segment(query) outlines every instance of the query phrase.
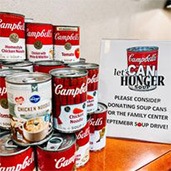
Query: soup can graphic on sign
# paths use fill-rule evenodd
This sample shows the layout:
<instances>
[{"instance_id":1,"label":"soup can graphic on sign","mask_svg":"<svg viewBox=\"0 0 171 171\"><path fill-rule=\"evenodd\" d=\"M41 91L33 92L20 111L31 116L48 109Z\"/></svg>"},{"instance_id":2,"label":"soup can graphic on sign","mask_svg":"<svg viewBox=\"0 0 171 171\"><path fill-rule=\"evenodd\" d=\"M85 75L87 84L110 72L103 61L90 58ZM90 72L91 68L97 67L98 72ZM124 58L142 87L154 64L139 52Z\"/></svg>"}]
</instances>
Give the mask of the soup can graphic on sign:
<instances>
[{"instance_id":1,"label":"soup can graphic on sign","mask_svg":"<svg viewBox=\"0 0 171 171\"><path fill-rule=\"evenodd\" d=\"M36 168L34 155L34 151L32 147L23 147L19 146L12 141L9 133L4 133L0 135L0 170L5 171L36 171Z\"/></svg>"},{"instance_id":2,"label":"soup can graphic on sign","mask_svg":"<svg viewBox=\"0 0 171 171\"><path fill-rule=\"evenodd\" d=\"M26 43L27 53L27 57L29 61L33 62L41 60L53 60L53 27L51 24L35 23L26 23Z\"/></svg>"},{"instance_id":3,"label":"soup can graphic on sign","mask_svg":"<svg viewBox=\"0 0 171 171\"><path fill-rule=\"evenodd\" d=\"M91 113L97 110L98 100L98 80L99 70L99 66L98 64L90 63L80 63L82 64L78 63L80 64L72 64L68 65L72 68L85 69L88 71L87 87L88 85L87 100L87 113Z\"/></svg>"},{"instance_id":4,"label":"soup can graphic on sign","mask_svg":"<svg viewBox=\"0 0 171 171\"><path fill-rule=\"evenodd\" d=\"M6 77L15 73L18 73L19 74L23 72L28 72L27 70L19 69L0 69L0 128L7 130L7 129L9 130L11 126L10 125L10 117L8 103L7 94L7 90L5 80Z\"/></svg>"},{"instance_id":5,"label":"soup can graphic on sign","mask_svg":"<svg viewBox=\"0 0 171 171\"><path fill-rule=\"evenodd\" d=\"M96 111L90 115L90 149L91 151L95 151L100 150L105 147L106 143L106 131L107 115L107 106L104 104L99 102L97 111Z\"/></svg>"},{"instance_id":6,"label":"soup can graphic on sign","mask_svg":"<svg viewBox=\"0 0 171 171\"><path fill-rule=\"evenodd\" d=\"M80 30L79 26L54 26L54 59L56 60L60 60L66 63L78 62L79 61L80 53Z\"/></svg>"},{"instance_id":7,"label":"soup can graphic on sign","mask_svg":"<svg viewBox=\"0 0 171 171\"><path fill-rule=\"evenodd\" d=\"M52 88L53 94L52 92L53 100L53 108L54 128L59 131L67 133L75 132L81 129L86 125L87 119L87 107L86 103L87 99L87 72L86 70L82 70L67 68L63 68L65 69L56 69L49 71L52 76L52 82L53 86Z\"/></svg>"},{"instance_id":8,"label":"soup can graphic on sign","mask_svg":"<svg viewBox=\"0 0 171 171\"><path fill-rule=\"evenodd\" d=\"M3 64L2 65L2 69L24 69L30 71L28 72L33 72L33 63L29 61L19 61L17 62L7 62Z\"/></svg>"},{"instance_id":9,"label":"soup can graphic on sign","mask_svg":"<svg viewBox=\"0 0 171 171\"><path fill-rule=\"evenodd\" d=\"M158 86L155 84L154 83L154 79L157 79L158 61L158 47L154 46L139 46L135 47L132 47L127 49L127 54L128 68L128 72L129 76L125 78L127 78L129 79L124 81L130 82L129 83L129 87L131 90L140 91L149 91L154 89Z\"/></svg>"},{"instance_id":10,"label":"soup can graphic on sign","mask_svg":"<svg viewBox=\"0 0 171 171\"><path fill-rule=\"evenodd\" d=\"M0 12L0 60L8 61L25 60L25 31L24 16L19 14L7 13Z\"/></svg>"},{"instance_id":11,"label":"soup can graphic on sign","mask_svg":"<svg viewBox=\"0 0 171 171\"><path fill-rule=\"evenodd\" d=\"M76 167L78 168L85 165L89 160L90 156L90 121L89 118L85 126L85 127L75 133L76 135L76 142L77 146L76 157Z\"/></svg>"},{"instance_id":12,"label":"soup can graphic on sign","mask_svg":"<svg viewBox=\"0 0 171 171\"><path fill-rule=\"evenodd\" d=\"M65 62L60 61L48 60L46 61L38 61L34 63L34 72L37 72L35 71L40 72L49 73L50 70L58 68L63 68L68 67L63 63Z\"/></svg>"},{"instance_id":13,"label":"soup can graphic on sign","mask_svg":"<svg viewBox=\"0 0 171 171\"><path fill-rule=\"evenodd\" d=\"M8 99L9 110L11 118L11 123L12 139L18 144L22 146L31 145L35 145L40 144L49 139L52 131L52 103L51 80L51 76L48 74L36 72L37 73L24 73L10 76L6 78L7 95Z\"/></svg>"},{"instance_id":14,"label":"soup can graphic on sign","mask_svg":"<svg viewBox=\"0 0 171 171\"><path fill-rule=\"evenodd\" d=\"M48 142L45 143L40 146L38 146L36 151L37 151L38 171L55 171L53 170L62 171L75 171L75 159L76 145L76 141L75 134L54 133Z\"/></svg>"}]
</instances>

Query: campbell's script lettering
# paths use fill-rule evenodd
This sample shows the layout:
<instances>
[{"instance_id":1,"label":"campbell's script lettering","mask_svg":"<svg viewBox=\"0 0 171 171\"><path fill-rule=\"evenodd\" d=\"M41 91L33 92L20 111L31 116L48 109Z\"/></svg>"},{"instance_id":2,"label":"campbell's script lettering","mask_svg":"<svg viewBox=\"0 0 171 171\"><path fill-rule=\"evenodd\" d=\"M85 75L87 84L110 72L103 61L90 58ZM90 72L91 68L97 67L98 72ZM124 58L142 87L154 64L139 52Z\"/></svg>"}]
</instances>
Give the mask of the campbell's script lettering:
<instances>
[{"instance_id":1,"label":"campbell's script lettering","mask_svg":"<svg viewBox=\"0 0 171 171\"><path fill-rule=\"evenodd\" d=\"M35 37L37 39L39 37L48 37L46 38L51 37L52 37L52 31L50 30L46 31L44 28L41 32L39 31L35 32L33 31L29 31L29 29L27 29L27 36L30 37Z\"/></svg>"},{"instance_id":2,"label":"campbell's script lettering","mask_svg":"<svg viewBox=\"0 0 171 171\"><path fill-rule=\"evenodd\" d=\"M57 85L55 88L55 94L58 95L73 95L71 96L76 97L76 95L82 94L87 92L87 88L86 83L83 83L80 88L76 87L75 89L65 89L62 84Z\"/></svg>"},{"instance_id":3,"label":"campbell's script lettering","mask_svg":"<svg viewBox=\"0 0 171 171\"><path fill-rule=\"evenodd\" d=\"M10 29L11 31L16 30L23 30L24 32L25 27L24 23L21 22L21 21L16 24L17 23L4 23L2 19L0 19L0 28L3 29Z\"/></svg>"},{"instance_id":4,"label":"campbell's script lettering","mask_svg":"<svg viewBox=\"0 0 171 171\"><path fill-rule=\"evenodd\" d=\"M79 40L79 34L75 34L73 33L70 35L61 35L59 32L55 34L55 40L64 40L66 42L70 40Z\"/></svg>"}]
</instances>

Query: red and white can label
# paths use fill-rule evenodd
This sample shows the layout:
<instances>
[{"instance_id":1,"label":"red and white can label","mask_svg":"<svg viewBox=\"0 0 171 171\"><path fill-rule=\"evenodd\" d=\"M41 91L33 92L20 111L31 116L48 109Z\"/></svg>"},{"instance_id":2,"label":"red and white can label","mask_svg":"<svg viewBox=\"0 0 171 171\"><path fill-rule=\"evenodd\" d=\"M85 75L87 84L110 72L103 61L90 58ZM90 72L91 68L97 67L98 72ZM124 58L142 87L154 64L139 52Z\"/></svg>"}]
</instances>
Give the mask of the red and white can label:
<instances>
[{"instance_id":1,"label":"red and white can label","mask_svg":"<svg viewBox=\"0 0 171 171\"><path fill-rule=\"evenodd\" d=\"M141 84L137 82L136 84L136 80L138 79L133 80L135 81L135 84L131 85L129 85L130 90L141 91L147 91L155 89L157 86L150 83L151 82L151 77L153 76L157 76L158 62L158 47L154 46L138 46L136 47L132 47L127 49L127 53L128 69L128 73L131 80L131 78L135 78L137 77L143 81L140 82L142 82ZM143 82L144 79L146 79L149 83L148 85Z\"/></svg>"},{"instance_id":2,"label":"red and white can label","mask_svg":"<svg viewBox=\"0 0 171 171\"><path fill-rule=\"evenodd\" d=\"M51 24L33 23L27 23L26 26L26 38L27 56L28 60L33 62L43 60L53 60L53 27Z\"/></svg>"},{"instance_id":3,"label":"red and white can label","mask_svg":"<svg viewBox=\"0 0 171 171\"><path fill-rule=\"evenodd\" d=\"M82 71L69 68L64 68L66 69L60 69L52 70L51 74L53 75L52 81L53 83L53 108L54 124L54 128L55 128L60 131L68 133L77 131L84 127L86 125L87 119L87 71L85 70Z\"/></svg>"},{"instance_id":4,"label":"red and white can label","mask_svg":"<svg viewBox=\"0 0 171 171\"><path fill-rule=\"evenodd\" d=\"M87 113L91 113L97 110L98 102L98 80L99 70L99 66L98 64L90 63L78 63L76 64L70 64L69 67L73 68L82 69L86 69L88 72L87 85L88 89L87 96Z\"/></svg>"},{"instance_id":5,"label":"red and white can label","mask_svg":"<svg viewBox=\"0 0 171 171\"><path fill-rule=\"evenodd\" d=\"M77 168L84 165L88 162L90 157L90 152L89 154L90 150L90 122L88 119L87 123L84 128L74 134L76 134L76 142L77 146L76 157L76 166Z\"/></svg>"},{"instance_id":6,"label":"red and white can label","mask_svg":"<svg viewBox=\"0 0 171 171\"><path fill-rule=\"evenodd\" d=\"M7 95L7 91L5 81L5 77L0 77L0 127L2 128L9 129L10 127L10 118L8 104Z\"/></svg>"},{"instance_id":7,"label":"red and white can label","mask_svg":"<svg viewBox=\"0 0 171 171\"><path fill-rule=\"evenodd\" d=\"M66 63L78 62L79 61L80 53L80 28L77 26L54 26L54 59L56 60L60 60Z\"/></svg>"},{"instance_id":8,"label":"red and white can label","mask_svg":"<svg viewBox=\"0 0 171 171\"><path fill-rule=\"evenodd\" d=\"M103 103L98 103L98 107L97 111L90 115L90 150L93 151L99 150L105 147L106 143L106 127L107 113L107 109L106 105L102 104Z\"/></svg>"},{"instance_id":9,"label":"red and white can label","mask_svg":"<svg viewBox=\"0 0 171 171\"><path fill-rule=\"evenodd\" d=\"M40 147L37 147L37 155L38 167L38 171L75 171L75 165L76 159L75 161L76 144L73 138L73 136L71 133L70 135L64 134L60 136L59 135L59 133L57 133L59 137L62 141L59 146L55 148L56 144L60 143L58 141L58 139L55 143L55 140L52 141L51 147L49 150L48 145L49 142L48 142L44 144ZM53 139L54 138L53 135L51 139ZM54 144L54 148L52 148L53 146ZM55 138L56 139L58 138Z\"/></svg>"},{"instance_id":10,"label":"red and white can label","mask_svg":"<svg viewBox=\"0 0 171 171\"><path fill-rule=\"evenodd\" d=\"M24 17L23 15L8 13L0 13L0 59L9 61L23 60L26 58L25 55L25 30Z\"/></svg>"}]
</instances>

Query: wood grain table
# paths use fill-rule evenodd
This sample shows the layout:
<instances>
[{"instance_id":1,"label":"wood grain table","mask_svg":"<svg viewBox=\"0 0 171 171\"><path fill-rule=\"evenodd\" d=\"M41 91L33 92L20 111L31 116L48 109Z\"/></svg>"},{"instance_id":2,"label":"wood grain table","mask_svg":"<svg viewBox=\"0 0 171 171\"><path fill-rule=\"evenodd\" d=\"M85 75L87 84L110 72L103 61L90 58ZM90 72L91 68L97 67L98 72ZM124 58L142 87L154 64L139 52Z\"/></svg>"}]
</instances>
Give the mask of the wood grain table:
<instances>
[{"instance_id":1,"label":"wood grain table","mask_svg":"<svg viewBox=\"0 0 171 171\"><path fill-rule=\"evenodd\" d=\"M76 170L78 171L137 171L135 170L142 171L171 171L171 144L164 144L147 142L130 140L111 138L107 138L106 147L103 149L99 151L94 152L90 152L90 159L86 164L86 165L81 167Z\"/></svg>"}]
</instances>

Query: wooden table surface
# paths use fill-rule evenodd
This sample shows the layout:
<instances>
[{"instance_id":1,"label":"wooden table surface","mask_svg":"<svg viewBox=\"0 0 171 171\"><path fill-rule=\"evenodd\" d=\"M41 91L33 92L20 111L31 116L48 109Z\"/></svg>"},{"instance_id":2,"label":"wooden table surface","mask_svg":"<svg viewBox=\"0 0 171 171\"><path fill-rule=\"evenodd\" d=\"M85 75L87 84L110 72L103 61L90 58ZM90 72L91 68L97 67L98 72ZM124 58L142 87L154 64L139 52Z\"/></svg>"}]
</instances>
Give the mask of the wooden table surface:
<instances>
[{"instance_id":1,"label":"wooden table surface","mask_svg":"<svg viewBox=\"0 0 171 171\"><path fill-rule=\"evenodd\" d=\"M92 152L90 152L90 159L86 165L77 169L77 171L136 171L134 170L143 171L171 171L171 144L150 143L148 142L130 140L120 139L111 138L107 138L106 147L100 151Z\"/></svg>"}]
</instances>

